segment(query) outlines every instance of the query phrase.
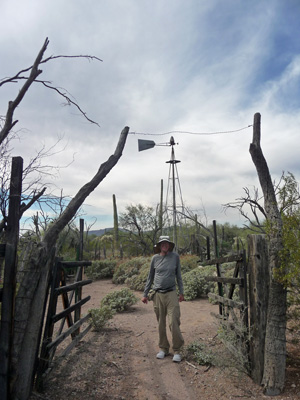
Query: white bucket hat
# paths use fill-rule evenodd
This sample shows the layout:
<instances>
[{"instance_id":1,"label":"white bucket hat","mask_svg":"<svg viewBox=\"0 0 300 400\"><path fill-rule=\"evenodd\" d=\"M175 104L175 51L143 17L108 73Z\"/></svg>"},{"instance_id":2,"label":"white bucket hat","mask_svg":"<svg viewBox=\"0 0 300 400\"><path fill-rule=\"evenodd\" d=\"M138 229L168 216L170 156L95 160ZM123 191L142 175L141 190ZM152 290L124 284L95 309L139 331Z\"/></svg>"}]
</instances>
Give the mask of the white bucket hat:
<instances>
[{"instance_id":1,"label":"white bucket hat","mask_svg":"<svg viewBox=\"0 0 300 400\"><path fill-rule=\"evenodd\" d=\"M173 251L175 244L170 240L169 236L160 236L158 241L154 247L154 252L157 253L155 254L160 253L160 244L163 242L168 242L170 244L169 249L169 251Z\"/></svg>"}]
</instances>

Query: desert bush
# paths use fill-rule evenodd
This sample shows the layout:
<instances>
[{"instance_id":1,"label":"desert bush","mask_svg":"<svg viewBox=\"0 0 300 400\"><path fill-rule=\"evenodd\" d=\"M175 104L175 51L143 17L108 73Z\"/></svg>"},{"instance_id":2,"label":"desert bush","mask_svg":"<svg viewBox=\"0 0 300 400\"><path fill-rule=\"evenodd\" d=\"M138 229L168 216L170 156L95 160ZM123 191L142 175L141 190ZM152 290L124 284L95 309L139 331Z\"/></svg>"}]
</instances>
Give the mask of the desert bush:
<instances>
[{"instance_id":1,"label":"desert bush","mask_svg":"<svg viewBox=\"0 0 300 400\"><path fill-rule=\"evenodd\" d=\"M112 280L114 284L120 284L125 283L126 280L131 277L139 274L141 268L147 261L150 265L150 262L151 258L147 257L137 257L121 263L117 266Z\"/></svg>"},{"instance_id":2,"label":"desert bush","mask_svg":"<svg viewBox=\"0 0 300 400\"><path fill-rule=\"evenodd\" d=\"M195 299L205 295L214 289L215 284L211 282L207 282L205 279L206 276L212 276L215 271L215 267L209 266L205 267L199 267L185 273L182 277L184 289L184 296L187 301Z\"/></svg>"},{"instance_id":3,"label":"desert bush","mask_svg":"<svg viewBox=\"0 0 300 400\"><path fill-rule=\"evenodd\" d=\"M107 323L110 319L112 319L116 312L116 311L111 308L111 307L107 305L104 305L97 309L90 309L89 312L91 315L91 322L93 327L95 331L100 331Z\"/></svg>"},{"instance_id":4,"label":"desert bush","mask_svg":"<svg viewBox=\"0 0 300 400\"><path fill-rule=\"evenodd\" d=\"M104 260L102 261L93 261L91 266L87 267L85 271L86 276L90 279L96 280L108 278L112 278L117 265L117 261L113 260Z\"/></svg>"},{"instance_id":5,"label":"desert bush","mask_svg":"<svg viewBox=\"0 0 300 400\"><path fill-rule=\"evenodd\" d=\"M180 257L181 269L181 271L182 275L198 267L199 264L198 259L199 261L199 256L195 255L185 255Z\"/></svg>"},{"instance_id":6,"label":"desert bush","mask_svg":"<svg viewBox=\"0 0 300 400\"><path fill-rule=\"evenodd\" d=\"M146 262L146 263L142 265L140 269L138 274L130 277L125 280L125 283L130 289L138 291L143 291L146 283L150 268L150 262Z\"/></svg>"},{"instance_id":7,"label":"desert bush","mask_svg":"<svg viewBox=\"0 0 300 400\"><path fill-rule=\"evenodd\" d=\"M218 330L218 338L224 345L230 353L232 358L233 365L238 369L246 373L250 373L250 367L248 353L248 346L250 338L249 333L247 329L241 319L235 321L233 325L220 322Z\"/></svg>"},{"instance_id":8,"label":"desert bush","mask_svg":"<svg viewBox=\"0 0 300 400\"><path fill-rule=\"evenodd\" d=\"M184 357L188 359L189 360L193 361L200 365L215 365L214 355L213 353L204 342L195 341L184 347Z\"/></svg>"},{"instance_id":9,"label":"desert bush","mask_svg":"<svg viewBox=\"0 0 300 400\"><path fill-rule=\"evenodd\" d=\"M134 304L136 304L138 300L131 290L128 288L122 288L121 290L115 291L108 294L102 299L101 303L101 307L105 306L109 306L109 307L117 312L121 312L127 310L128 308Z\"/></svg>"}]
</instances>

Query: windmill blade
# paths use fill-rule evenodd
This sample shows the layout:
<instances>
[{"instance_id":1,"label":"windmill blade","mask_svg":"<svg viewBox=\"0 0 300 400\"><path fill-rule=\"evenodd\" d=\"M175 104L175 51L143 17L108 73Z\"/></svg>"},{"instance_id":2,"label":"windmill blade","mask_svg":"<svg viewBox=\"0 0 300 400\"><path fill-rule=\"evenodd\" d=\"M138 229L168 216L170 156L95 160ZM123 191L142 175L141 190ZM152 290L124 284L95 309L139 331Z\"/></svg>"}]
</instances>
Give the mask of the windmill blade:
<instances>
[{"instance_id":1,"label":"windmill blade","mask_svg":"<svg viewBox=\"0 0 300 400\"><path fill-rule=\"evenodd\" d=\"M151 140L144 140L138 139L138 151L141 151L149 149L154 147L155 146L155 142Z\"/></svg>"}]
</instances>

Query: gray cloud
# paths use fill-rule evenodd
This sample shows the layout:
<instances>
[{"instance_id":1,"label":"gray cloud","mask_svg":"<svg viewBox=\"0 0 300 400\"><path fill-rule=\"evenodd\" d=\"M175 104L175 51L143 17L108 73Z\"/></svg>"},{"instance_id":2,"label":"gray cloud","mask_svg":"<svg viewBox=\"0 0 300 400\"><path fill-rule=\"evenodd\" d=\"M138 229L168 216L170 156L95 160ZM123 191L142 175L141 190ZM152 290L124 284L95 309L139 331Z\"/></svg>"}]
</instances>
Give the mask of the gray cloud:
<instances>
[{"instance_id":1,"label":"gray cloud","mask_svg":"<svg viewBox=\"0 0 300 400\"><path fill-rule=\"evenodd\" d=\"M300 117L298 94L300 71L297 17L299 10L279 1L253 1L248 3L224 2L217 0L206 2L191 0L144 1L122 0L106 1L80 0L72 1L4 0L2 7L3 22L0 30L1 76L7 76L31 65L45 38L49 36L50 42L46 56L61 54L87 54L99 56L104 62L80 60L56 60L44 66L42 78L68 90L92 119L98 121L101 127L88 124L73 107L63 107L60 97L38 85L32 88L17 111L18 129L25 129L23 142L15 144L15 152L26 160L41 144L52 145L58 136L63 134L67 149L51 159L54 164L66 165L75 156L75 160L68 168L62 169L54 184L71 196L94 175L100 165L113 152L120 133L126 124L132 132L149 133L161 133L173 131L212 132L234 130L251 125L255 111L262 113L262 145L274 179L278 179L283 170L290 170L298 177L299 173L298 156L299 152L298 129ZM178 169L184 201L192 208L200 210L204 205L210 222L213 218L221 222L241 223L240 217L233 213L225 215L221 210L221 204L229 202L240 196L244 186L258 185L255 169L249 153L249 145L252 139L252 127L240 132L208 136L173 133L178 146L174 149L180 162ZM171 134L160 136L142 136L130 134L123 156L118 165L88 199L85 208L88 215L99 217L98 227L108 224L112 211L112 194L116 194L119 212L123 212L126 205L140 203L155 206L159 200L160 179L167 185L170 148L159 147L139 153L137 147L137 138L153 140L157 143L169 141ZM12 99L20 89L17 84L1 89L0 101L1 114L5 113L8 100Z\"/></svg>"}]
</instances>

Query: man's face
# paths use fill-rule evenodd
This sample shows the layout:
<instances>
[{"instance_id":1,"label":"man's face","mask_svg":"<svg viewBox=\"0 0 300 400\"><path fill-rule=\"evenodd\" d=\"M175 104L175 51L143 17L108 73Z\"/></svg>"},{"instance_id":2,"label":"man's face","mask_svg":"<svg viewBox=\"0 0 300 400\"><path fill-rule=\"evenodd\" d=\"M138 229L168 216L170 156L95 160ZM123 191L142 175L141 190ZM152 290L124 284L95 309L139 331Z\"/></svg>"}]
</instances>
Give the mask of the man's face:
<instances>
[{"instance_id":1,"label":"man's face","mask_svg":"<svg viewBox=\"0 0 300 400\"><path fill-rule=\"evenodd\" d=\"M160 246L161 252L165 254L169 251L170 244L168 243L170 242L164 241L163 241Z\"/></svg>"}]
</instances>

